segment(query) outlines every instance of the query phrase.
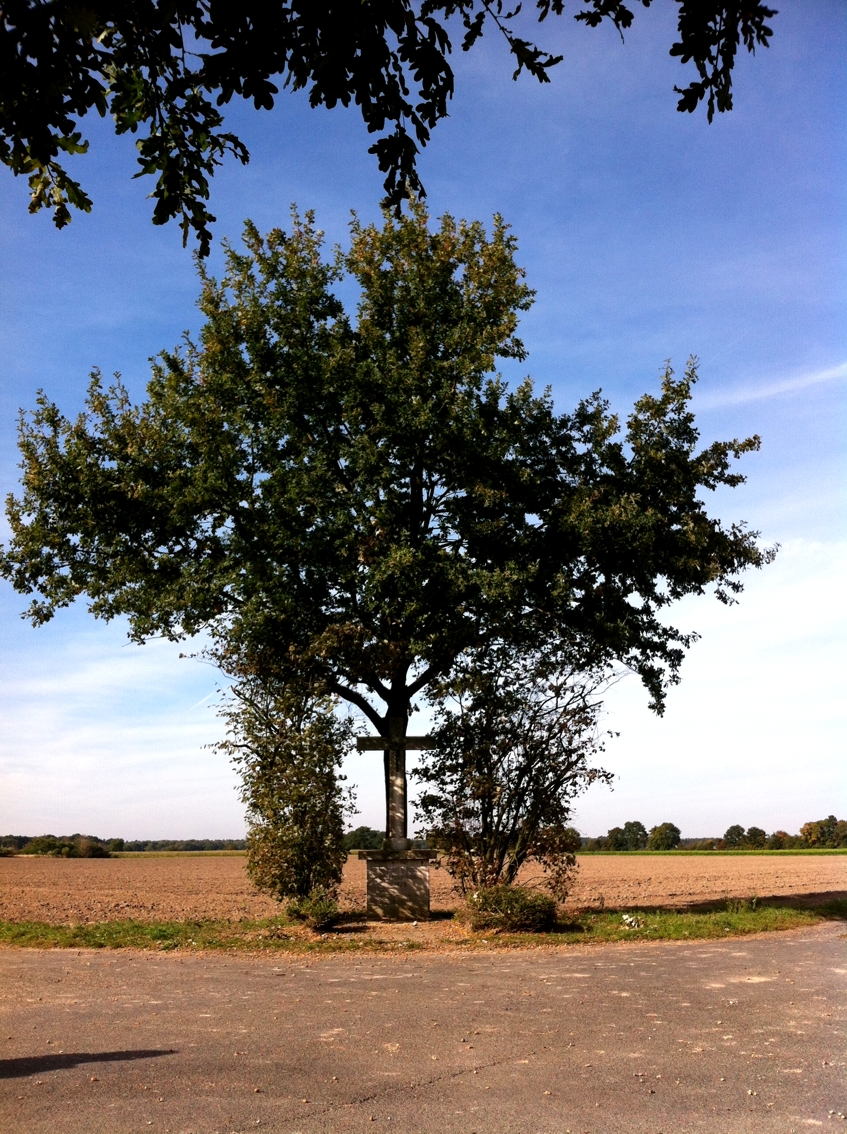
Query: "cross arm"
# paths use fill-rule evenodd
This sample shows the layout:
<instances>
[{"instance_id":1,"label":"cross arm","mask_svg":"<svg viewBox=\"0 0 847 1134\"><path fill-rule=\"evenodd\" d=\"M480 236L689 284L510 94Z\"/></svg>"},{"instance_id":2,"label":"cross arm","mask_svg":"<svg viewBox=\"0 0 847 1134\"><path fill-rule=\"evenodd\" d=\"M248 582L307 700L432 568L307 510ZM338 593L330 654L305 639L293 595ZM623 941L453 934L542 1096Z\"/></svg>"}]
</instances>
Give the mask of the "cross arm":
<instances>
[{"instance_id":1,"label":"cross arm","mask_svg":"<svg viewBox=\"0 0 847 1134\"><path fill-rule=\"evenodd\" d=\"M358 752L371 751L381 751L401 746L405 749L427 749L433 747L434 743L432 738L423 736L407 736L396 741L392 741L381 737L367 737L357 737L357 748Z\"/></svg>"}]
</instances>

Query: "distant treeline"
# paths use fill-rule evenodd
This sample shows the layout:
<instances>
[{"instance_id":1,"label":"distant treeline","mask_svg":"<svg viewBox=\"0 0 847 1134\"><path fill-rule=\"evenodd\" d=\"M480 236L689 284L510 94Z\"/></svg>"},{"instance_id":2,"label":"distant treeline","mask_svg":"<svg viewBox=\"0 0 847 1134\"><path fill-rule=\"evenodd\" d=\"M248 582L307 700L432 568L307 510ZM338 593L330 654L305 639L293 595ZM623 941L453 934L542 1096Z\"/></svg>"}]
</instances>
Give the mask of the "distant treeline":
<instances>
[{"instance_id":1,"label":"distant treeline","mask_svg":"<svg viewBox=\"0 0 847 1134\"><path fill-rule=\"evenodd\" d=\"M352 850L381 849L386 833L366 826L361 826L346 833L344 837L344 847L348 852Z\"/></svg>"},{"instance_id":2,"label":"distant treeline","mask_svg":"<svg viewBox=\"0 0 847 1134\"><path fill-rule=\"evenodd\" d=\"M635 821L626 822L623 827L612 827L605 837L581 839L583 850L635 851L640 850L724 850L757 849L785 850L796 849L826 849L847 848L847 821L836 819L834 814L826 818L804 824L797 835L781 830L768 834L764 829L754 826L747 828L737 824L730 826L722 837L697 839L681 837L680 829L671 823L664 823L648 831L641 822Z\"/></svg>"},{"instance_id":3,"label":"distant treeline","mask_svg":"<svg viewBox=\"0 0 847 1134\"><path fill-rule=\"evenodd\" d=\"M110 843L93 836L76 833L68 836L56 836L49 834L35 837L10 835L0 837L0 854L21 853L25 854L46 855L57 857L110 857Z\"/></svg>"},{"instance_id":4,"label":"distant treeline","mask_svg":"<svg viewBox=\"0 0 847 1134\"><path fill-rule=\"evenodd\" d=\"M189 840L110 840L110 849L118 851L202 851L225 850L246 850L246 840L242 839L238 840L191 839ZM121 846L112 846L111 843L121 843Z\"/></svg>"},{"instance_id":5,"label":"distant treeline","mask_svg":"<svg viewBox=\"0 0 847 1134\"><path fill-rule=\"evenodd\" d=\"M847 821L832 816L804 824L796 836L781 830L768 834L764 829L753 826L746 829L737 824L730 826L721 838L682 838L678 827L670 822L657 825L649 830L639 821L631 821L609 830L606 836L595 838L581 836L581 848L587 851L618 851L660 850L827 849L847 848ZM118 852L240 851L246 849L246 839L137 840L107 839L76 833L68 836L41 835L36 837L15 835L0 836L0 856L18 853L64 857L106 857ZM348 852L354 850L381 849L385 832L361 825L344 836L344 846ZM412 846L426 847L426 840L415 839Z\"/></svg>"},{"instance_id":6,"label":"distant treeline","mask_svg":"<svg viewBox=\"0 0 847 1134\"><path fill-rule=\"evenodd\" d=\"M44 835L35 837L18 835L0 836L0 855L15 853L45 855L57 857L109 857L111 853L130 852L173 852L245 850L247 845L245 839L129 840L119 838L103 839L95 836L77 833L66 836ZM345 850L381 849L385 833L366 826L361 826L346 834L344 840ZM425 846L423 840L416 840L414 846Z\"/></svg>"},{"instance_id":7,"label":"distant treeline","mask_svg":"<svg viewBox=\"0 0 847 1134\"><path fill-rule=\"evenodd\" d=\"M359 850L381 849L385 839L385 832L365 826L361 826L346 833L343 841L346 851ZM426 839L413 839L412 846L417 849L426 847Z\"/></svg>"},{"instance_id":8,"label":"distant treeline","mask_svg":"<svg viewBox=\"0 0 847 1134\"><path fill-rule=\"evenodd\" d=\"M14 835L0 836L0 855L14 853L45 855L57 857L109 857L111 853L125 851L185 851L246 850L246 840L191 839L187 840L125 840L121 838L103 839L93 836L76 833L66 836L43 835L35 837Z\"/></svg>"}]
</instances>

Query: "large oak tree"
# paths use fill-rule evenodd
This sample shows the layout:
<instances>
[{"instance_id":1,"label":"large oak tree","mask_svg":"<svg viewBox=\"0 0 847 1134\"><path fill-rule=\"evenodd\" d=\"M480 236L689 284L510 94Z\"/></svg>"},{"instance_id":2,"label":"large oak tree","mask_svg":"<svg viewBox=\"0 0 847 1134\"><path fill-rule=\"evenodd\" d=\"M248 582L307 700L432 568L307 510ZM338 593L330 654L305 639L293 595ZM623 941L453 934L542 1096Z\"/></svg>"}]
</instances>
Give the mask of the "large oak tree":
<instances>
[{"instance_id":1,"label":"large oak tree","mask_svg":"<svg viewBox=\"0 0 847 1134\"><path fill-rule=\"evenodd\" d=\"M91 199L63 165L66 156L87 151L80 124L88 111L111 115L117 133L138 133L139 175L155 175L153 223L180 217L185 239L193 229L204 255L210 242L209 179L227 152L246 163L249 151L237 136L225 130L222 108L235 96L251 100L257 109L271 109L281 87L307 90L311 106L357 105L369 132L379 135L371 149L385 175L386 200L395 207L410 194L424 195L415 160L437 122L446 116L455 81L449 60L453 30L460 32L462 50L470 50L488 26L504 35L517 68L544 82L561 59L525 38L527 16L520 17L520 2L511 12L498 0L4 0L0 25L0 161L29 180L32 212L49 206L59 228L70 221L70 206L89 211ZM677 5L678 36L669 51L697 73L679 93L678 110L691 112L705 99L709 116L732 108L732 74L738 50L767 46L775 11L758 0L670 0ZM623 35L635 15L622 0L581 0L574 18L591 27L610 20ZM564 14L564 0L536 0L537 20ZM652 0L636 0L632 8L649 7Z\"/></svg>"},{"instance_id":2,"label":"large oak tree","mask_svg":"<svg viewBox=\"0 0 847 1134\"><path fill-rule=\"evenodd\" d=\"M724 601L740 590L739 573L770 558L743 524L727 526L707 513L703 493L744 479L730 469L732 459L758 447L758 437L700 447L689 403L694 367L677 379L668 367L658 392L640 398L623 428L598 393L564 414L527 380L512 389L494 372L498 358L524 359L516 322L533 297L514 261L515 241L498 217L492 231L444 217L434 232L420 204L408 216L366 228L354 222L350 248L327 259L310 216L264 238L248 224L244 250L229 249L224 279L203 276L200 338L160 357L141 405L133 405L119 381L107 390L95 374L84 414L71 421L42 393L34 414L22 416L23 492L7 504L13 536L0 567L19 592L35 594L27 614L37 625L83 595L97 617L127 616L132 639L211 632L218 664L240 679L246 675L347 699L386 737L406 725L412 704L469 652L495 640L525 650L560 641L574 666L625 665L640 674L658 710L691 638L669 625L663 609L680 597L713 588ZM333 290L346 275L361 292L355 316L347 313Z\"/></svg>"}]
</instances>

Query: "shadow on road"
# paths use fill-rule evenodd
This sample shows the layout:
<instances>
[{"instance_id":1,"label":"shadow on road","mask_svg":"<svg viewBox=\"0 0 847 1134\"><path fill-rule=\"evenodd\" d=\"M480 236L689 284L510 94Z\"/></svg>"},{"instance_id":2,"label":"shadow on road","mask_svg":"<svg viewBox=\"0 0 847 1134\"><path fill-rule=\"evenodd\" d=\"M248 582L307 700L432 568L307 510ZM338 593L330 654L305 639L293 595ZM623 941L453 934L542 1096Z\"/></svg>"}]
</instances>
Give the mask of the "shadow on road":
<instances>
[{"instance_id":1,"label":"shadow on road","mask_svg":"<svg viewBox=\"0 0 847 1134\"><path fill-rule=\"evenodd\" d=\"M173 1049L152 1049L148 1050L98 1052L88 1053L82 1052L58 1053L41 1056L34 1056L6 1059L0 1059L0 1079L8 1079L72 1068L84 1063L114 1062L155 1058L176 1053Z\"/></svg>"}]
</instances>

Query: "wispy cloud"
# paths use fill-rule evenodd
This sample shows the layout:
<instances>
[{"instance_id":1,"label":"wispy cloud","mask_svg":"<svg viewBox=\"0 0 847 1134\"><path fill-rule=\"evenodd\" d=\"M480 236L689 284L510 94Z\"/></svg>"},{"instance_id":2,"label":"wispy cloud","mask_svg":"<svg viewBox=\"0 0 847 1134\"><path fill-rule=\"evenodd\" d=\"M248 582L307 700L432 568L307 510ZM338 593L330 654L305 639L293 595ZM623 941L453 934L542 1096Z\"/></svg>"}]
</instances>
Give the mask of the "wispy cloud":
<instances>
[{"instance_id":1,"label":"wispy cloud","mask_svg":"<svg viewBox=\"0 0 847 1134\"><path fill-rule=\"evenodd\" d=\"M821 370L805 373L759 385L749 386L728 390L718 390L695 395L697 408L703 410L751 402L796 392L825 383L841 381L847 377L847 361L837 366Z\"/></svg>"},{"instance_id":2,"label":"wispy cloud","mask_svg":"<svg viewBox=\"0 0 847 1134\"><path fill-rule=\"evenodd\" d=\"M222 723L212 710L220 677L214 669L178 657L185 644L154 641L143 648L124 645L121 626L82 629L61 639L19 639L16 663L3 670L2 693L3 732L0 736L0 833L35 833L83 830L111 837L237 837L243 832L243 810L237 796L237 777L226 756L207 747L222 735Z\"/></svg>"}]
</instances>

